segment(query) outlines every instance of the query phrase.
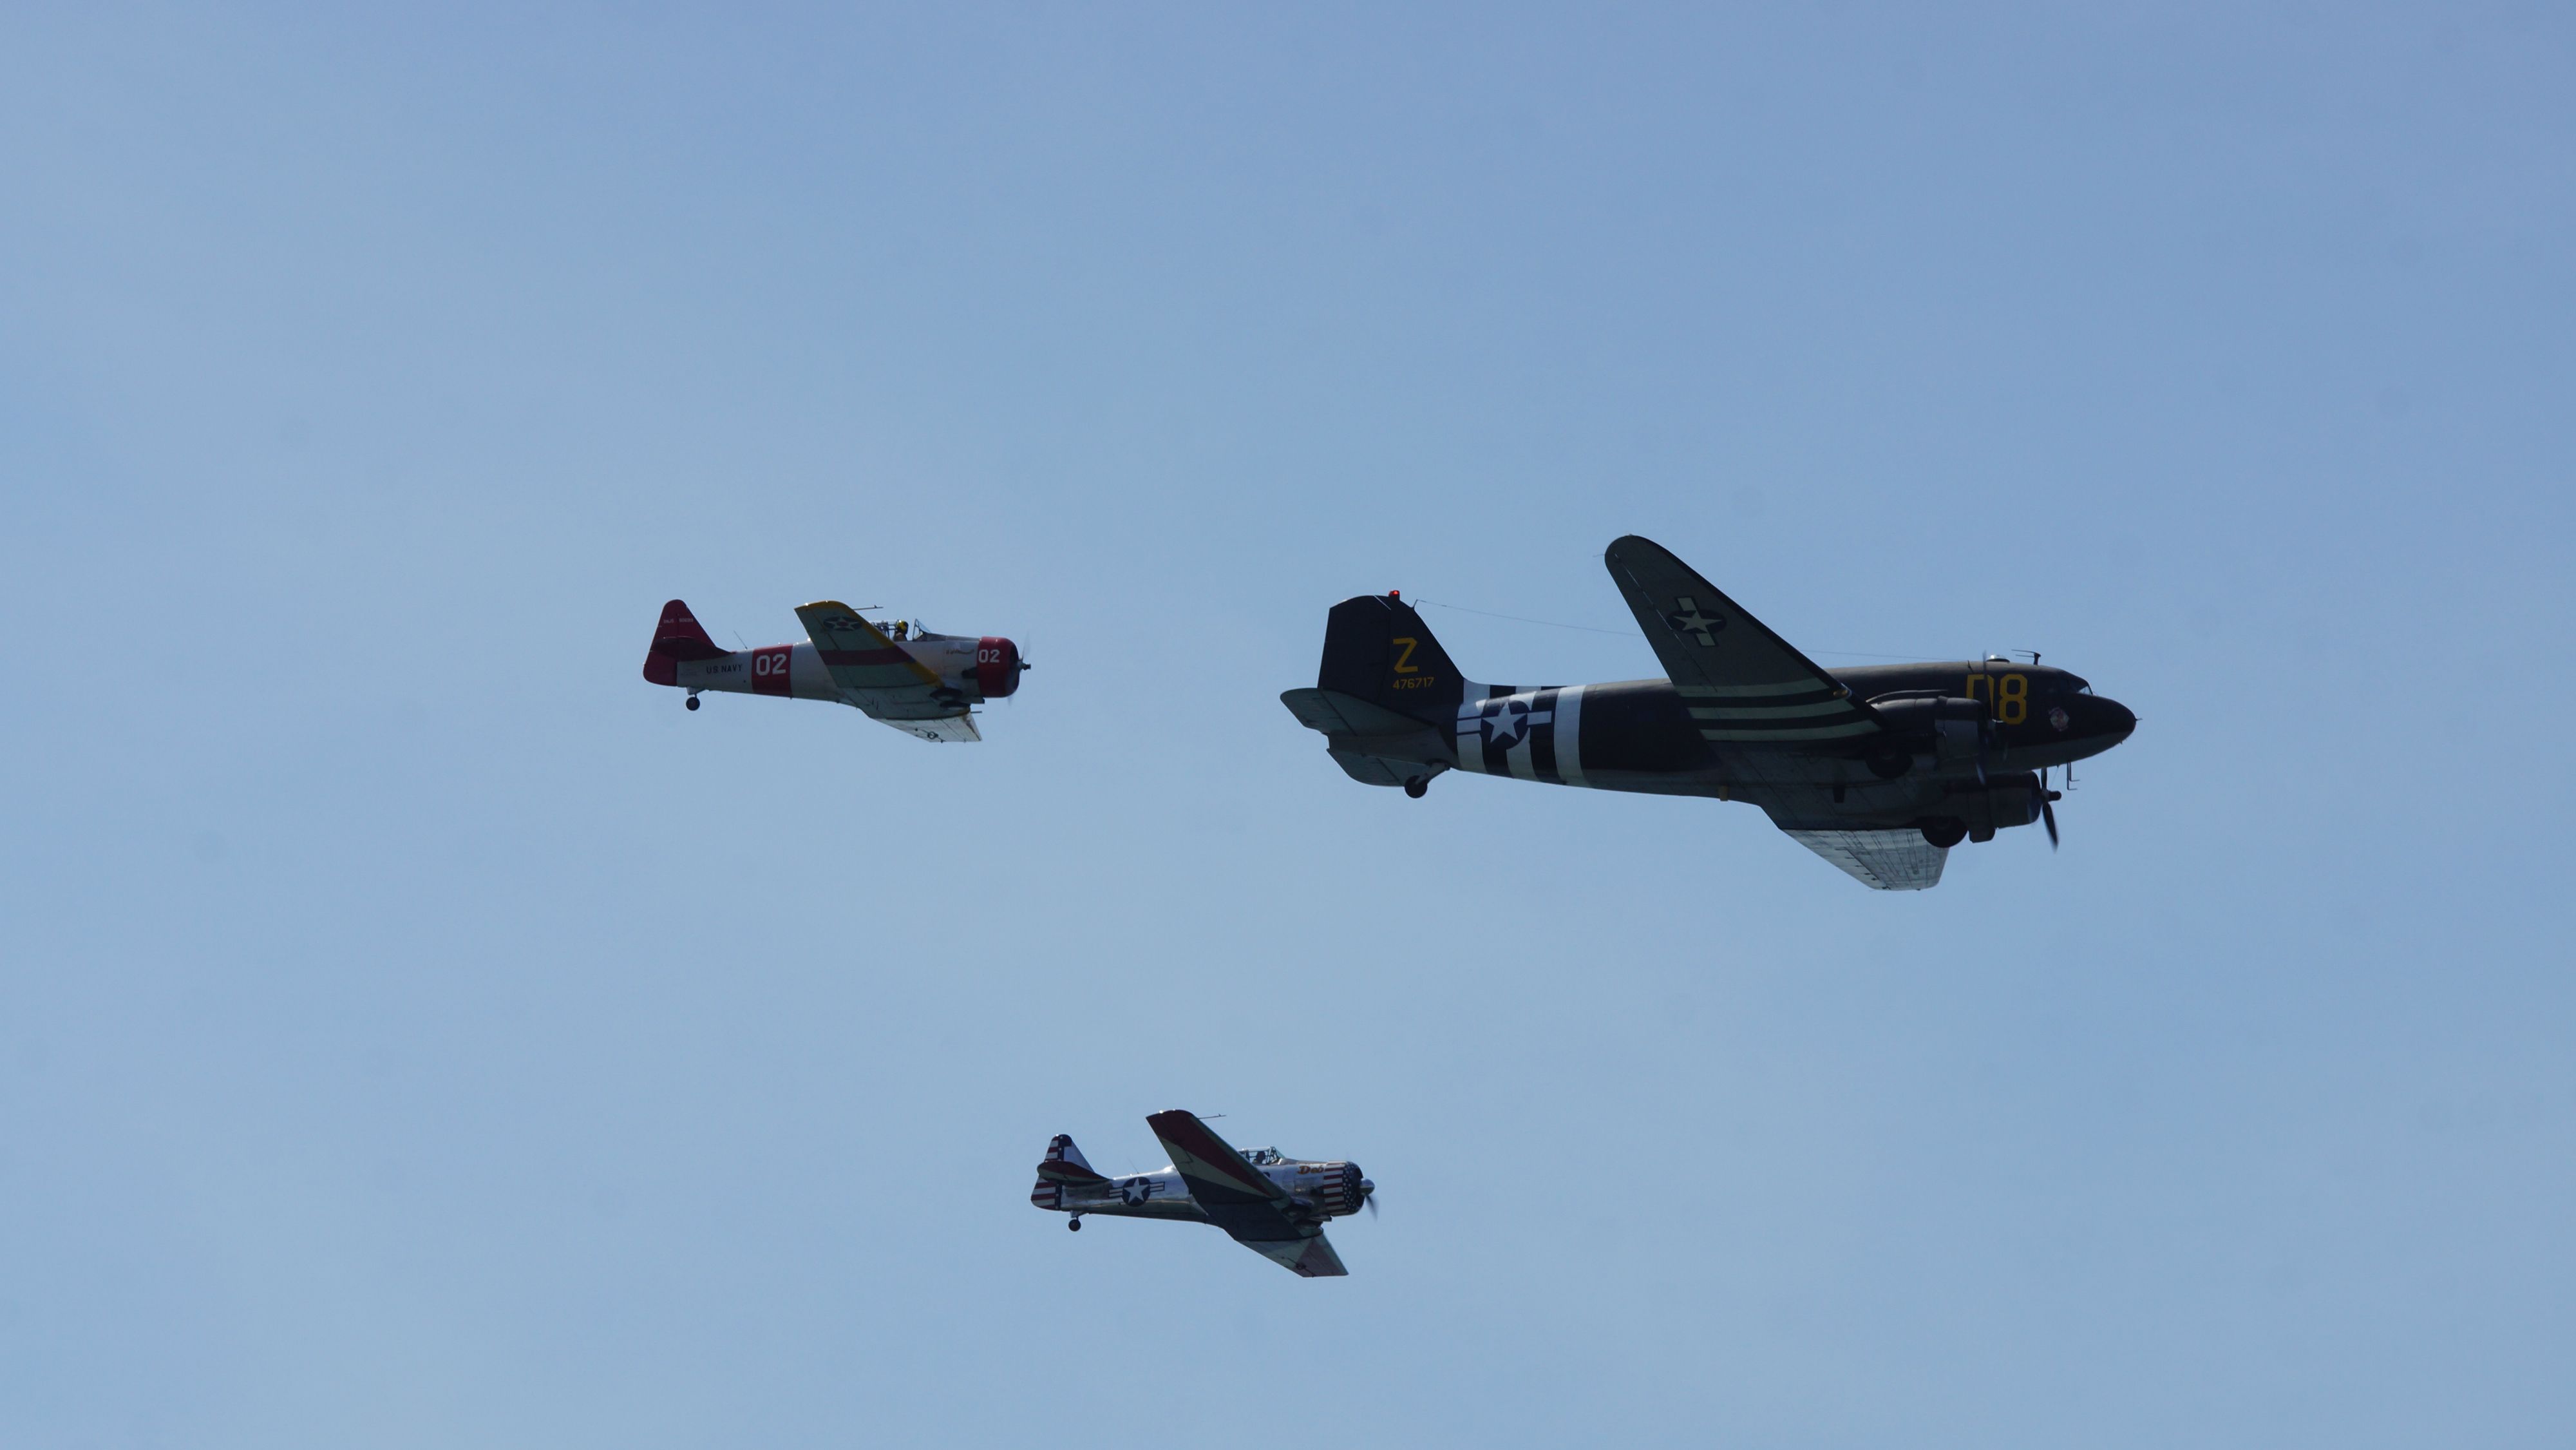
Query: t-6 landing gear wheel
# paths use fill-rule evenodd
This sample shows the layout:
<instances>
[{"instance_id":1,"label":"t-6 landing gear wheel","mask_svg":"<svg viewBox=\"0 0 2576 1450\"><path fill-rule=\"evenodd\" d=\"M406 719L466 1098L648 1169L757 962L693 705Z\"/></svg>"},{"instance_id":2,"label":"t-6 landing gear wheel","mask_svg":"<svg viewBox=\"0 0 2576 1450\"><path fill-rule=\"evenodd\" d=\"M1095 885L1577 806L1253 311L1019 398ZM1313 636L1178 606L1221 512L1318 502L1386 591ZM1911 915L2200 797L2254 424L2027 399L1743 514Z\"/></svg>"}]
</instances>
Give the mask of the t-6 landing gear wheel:
<instances>
[{"instance_id":1,"label":"t-6 landing gear wheel","mask_svg":"<svg viewBox=\"0 0 2576 1450\"><path fill-rule=\"evenodd\" d=\"M685 708L694 712L700 708L700 702L696 695L692 694L685 700Z\"/></svg>"},{"instance_id":2,"label":"t-6 landing gear wheel","mask_svg":"<svg viewBox=\"0 0 2576 1450\"><path fill-rule=\"evenodd\" d=\"M1069 1219L1067 1227L1069 1231L1079 1231L1082 1225L1078 1215Z\"/></svg>"},{"instance_id":3,"label":"t-6 landing gear wheel","mask_svg":"<svg viewBox=\"0 0 2576 1450\"><path fill-rule=\"evenodd\" d=\"M1429 781L1426 777L1416 776L1405 781L1404 786L1405 793L1411 798L1420 799L1426 795Z\"/></svg>"}]
</instances>

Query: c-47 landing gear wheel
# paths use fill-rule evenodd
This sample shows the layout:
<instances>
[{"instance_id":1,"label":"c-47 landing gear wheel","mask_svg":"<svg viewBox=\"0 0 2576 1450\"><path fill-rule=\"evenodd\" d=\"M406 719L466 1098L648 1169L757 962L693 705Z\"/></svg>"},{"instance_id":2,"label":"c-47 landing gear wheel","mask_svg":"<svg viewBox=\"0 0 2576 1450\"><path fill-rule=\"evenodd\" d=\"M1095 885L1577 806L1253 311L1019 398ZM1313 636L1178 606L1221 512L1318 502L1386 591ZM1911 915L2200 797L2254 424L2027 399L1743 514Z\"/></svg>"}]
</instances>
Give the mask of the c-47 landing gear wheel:
<instances>
[{"instance_id":1,"label":"c-47 landing gear wheel","mask_svg":"<svg viewBox=\"0 0 2576 1450\"><path fill-rule=\"evenodd\" d=\"M1076 1216L1069 1219L1067 1226L1069 1231L1079 1231L1082 1225L1079 1217Z\"/></svg>"},{"instance_id":2,"label":"c-47 landing gear wheel","mask_svg":"<svg viewBox=\"0 0 2576 1450\"><path fill-rule=\"evenodd\" d=\"M694 712L700 708L700 700L693 694L685 700L685 708Z\"/></svg>"},{"instance_id":3,"label":"c-47 landing gear wheel","mask_svg":"<svg viewBox=\"0 0 2576 1450\"><path fill-rule=\"evenodd\" d=\"M1919 828L1925 840L1932 846L1945 849L1956 845L1969 834L1966 822L1955 818L1930 818L1921 822Z\"/></svg>"},{"instance_id":4,"label":"c-47 landing gear wheel","mask_svg":"<svg viewBox=\"0 0 2576 1450\"><path fill-rule=\"evenodd\" d=\"M1417 776L1404 781L1404 791L1410 798L1421 799L1427 794L1428 778Z\"/></svg>"}]
</instances>

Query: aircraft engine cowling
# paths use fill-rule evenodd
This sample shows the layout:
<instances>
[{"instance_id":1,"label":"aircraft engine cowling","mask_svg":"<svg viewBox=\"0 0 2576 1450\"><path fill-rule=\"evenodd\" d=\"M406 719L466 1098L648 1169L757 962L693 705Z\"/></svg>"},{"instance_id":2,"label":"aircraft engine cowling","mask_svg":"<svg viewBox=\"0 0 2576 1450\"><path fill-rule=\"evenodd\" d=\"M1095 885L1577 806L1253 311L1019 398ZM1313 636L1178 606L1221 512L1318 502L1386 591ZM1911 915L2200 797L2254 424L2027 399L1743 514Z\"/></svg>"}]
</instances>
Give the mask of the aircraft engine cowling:
<instances>
[{"instance_id":1,"label":"aircraft engine cowling","mask_svg":"<svg viewBox=\"0 0 2576 1450\"><path fill-rule=\"evenodd\" d=\"M1322 1177L1322 1184L1312 1193L1316 1212L1325 1217L1339 1217L1357 1212L1365 1198L1363 1173L1356 1164L1348 1162L1331 1162L1316 1166Z\"/></svg>"},{"instance_id":2,"label":"aircraft engine cowling","mask_svg":"<svg viewBox=\"0 0 2576 1450\"><path fill-rule=\"evenodd\" d=\"M1999 830L2029 825L2039 820L2041 815L2042 791L2037 777L2027 772L1991 775L1986 789L1978 794L1978 809L1971 812L1972 828L1982 824Z\"/></svg>"},{"instance_id":3,"label":"aircraft engine cowling","mask_svg":"<svg viewBox=\"0 0 2576 1450\"><path fill-rule=\"evenodd\" d=\"M989 699L1007 697L1016 691L1024 667L1016 644L1007 638L986 636L979 639L976 652L975 677L978 689L983 697Z\"/></svg>"},{"instance_id":4,"label":"aircraft engine cowling","mask_svg":"<svg viewBox=\"0 0 2576 1450\"><path fill-rule=\"evenodd\" d=\"M1953 844L1962 832L1967 839L1980 842L1991 840L1999 830L2029 825L2041 819L2045 793L2036 776L2027 772L1993 773L1982 786L1960 783L1945 797L1940 810L1925 822L1926 838L1936 845ZM1933 829L1946 823L1947 840L1936 838Z\"/></svg>"},{"instance_id":5,"label":"aircraft engine cowling","mask_svg":"<svg viewBox=\"0 0 2576 1450\"><path fill-rule=\"evenodd\" d=\"M1983 700L1920 693L1873 698L1868 705L1890 728L1919 751L1947 759L1966 759L1975 754L1992 714Z\"/></svg>"}]
</instances>

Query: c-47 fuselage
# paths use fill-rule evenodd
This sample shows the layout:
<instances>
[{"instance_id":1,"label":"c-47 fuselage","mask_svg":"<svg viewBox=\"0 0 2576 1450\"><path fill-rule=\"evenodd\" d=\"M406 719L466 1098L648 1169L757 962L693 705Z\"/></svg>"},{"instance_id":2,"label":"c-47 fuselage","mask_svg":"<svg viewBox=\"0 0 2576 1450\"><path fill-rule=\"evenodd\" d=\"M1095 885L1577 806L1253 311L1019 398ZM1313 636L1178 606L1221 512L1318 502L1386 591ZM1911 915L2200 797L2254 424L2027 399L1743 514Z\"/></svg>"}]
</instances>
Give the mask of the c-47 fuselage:
<instances>
[{"instance_id":1,"label":"c-47 fuselage","mask_svg":"<svg viewBox=\"0 0 2576 1450\"><path fill-rule=\"evenodd\" d=\"M1730 769L1720 742L1704 738L1717 717L1694 714L1716 708L1705 698L1687 698L1671 680L1650 679L1561 687L1494 686L1468 682L1457 712L1456 769L1592 788L1756 800L1762 784ZM1833 673L1852 699L1874 705L1882 714L1898 712L1914 701L1966 701L1985 717L1982 766L1988 775L2061 767L2108 750L2135 729L2135 716L2118 702L2093 694L2087 681L2056 667L1991 660L1856 668ZM1821 740L1793 752L1796 776L1816 784L1916 796L1920 790L1905 783L1919 763L1937 768L1946 753L1975 773L1979 755L1973 734L1957 730L1945 741L1935 722L1909 742L1823 749ZM1790 768L1785 759L1763 773L1767 779Z\"/></svg>"},{"instance_id":2,"label":"c-47 fuselage","mask_svg":"<svg viewBox=\"0 0 2576 1450\"><path fill-rule=\"evenodd\" d=\"M1419 795L1446 769L1597 789L1713 797L1759 805L1779 827L1863 882L1883 889L1921 889L1938 881L1945 852L1962 839L1988 840L2000 829L2046 821L2054 841L2053 794L2040 773L2108 750L2135 730L2136 716L2063 669L2002 658L1824 671L1660 546L1631 535L1612 543L1604 559L1668 678L1564 687L1493 686L1465 679L1414 610L1394 595L1353 597L1331 610L1317 686L1281 696L1300 722L1327 735L1329 753L1353 778Z\"/></svg>"}]
</instances>

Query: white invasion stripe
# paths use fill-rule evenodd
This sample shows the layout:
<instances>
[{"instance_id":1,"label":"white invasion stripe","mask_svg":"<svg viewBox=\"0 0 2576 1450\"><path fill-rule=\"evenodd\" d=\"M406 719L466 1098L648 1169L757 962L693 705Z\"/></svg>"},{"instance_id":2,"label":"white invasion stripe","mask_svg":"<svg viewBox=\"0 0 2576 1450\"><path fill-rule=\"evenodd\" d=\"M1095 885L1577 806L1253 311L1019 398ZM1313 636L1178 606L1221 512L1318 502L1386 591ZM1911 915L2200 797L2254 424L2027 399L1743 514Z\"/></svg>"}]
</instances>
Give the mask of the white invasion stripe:
<instances>
[{"instance_id":1,"label":"white invasion stripe","mask_svg":"<svg viewBox=\"0 0 2576 1450\"><path fill-rule=\"evenodd\" d=\"M1701 732L1704 738L1713 741L1779 741L1833 738L1871 732L1879 728L1874 721L1861 720L1839 725L1778 730L1725 730L1704 728Z\"/></svg>"},{"instance_id":2,"label":"white invasion stripe","mask_svg":"<svg viewBox=\"0 0 2576 1450\"><path fill-rule=\"evenodd\" d=\"M1677 692L1684 696L1699 698L1774 696L1809 692L1834 686L1811 679L1748 685L1676 685Z\"/></svg>"},{"instance_id":3,"label":"white invasion stripe","mask_svg":"<svg viewBox=\"0 0 2576 1450\"><path fill-rule=\"evenodd\" d=\"M1470 686L1470 695L1459 706L1455 752L1459 769L1481 773L1485 771L1482 746L1481 713L1480 702L1473 693L1478 687Z\"/></svg>"},{"instance_id":4,"label":"white invasion stripe","mask_svg":"<svg viewBox=\"0 0 2576 1450\"><path fill-rule=\"evenodd\" d=\"M1580 758L1580 721L1581 699L1586 686L1574 686L1560 691L1554 714L1557 769L1565 785L1579 787L1587 786Z\"/></svg>"},{"instance_id":5,"label":"white invasion stripe","mask_svg":"<svg viewBox=\"0 0 2576 1450\"><path fill-rule=\"evenodd\" d=\"M1716 720L1732 719L1749 720L1854 713L1854 708L1848 701L1837 699L1796 706L1755 706L1733 705L1714 707L1690 707L1690 713L1694 718Z\"/></svg>"}]
</instances>

